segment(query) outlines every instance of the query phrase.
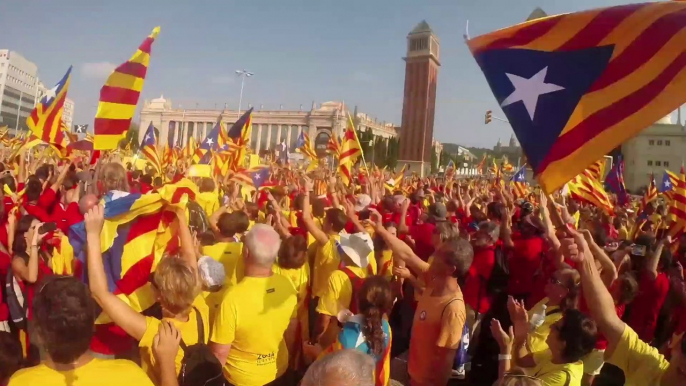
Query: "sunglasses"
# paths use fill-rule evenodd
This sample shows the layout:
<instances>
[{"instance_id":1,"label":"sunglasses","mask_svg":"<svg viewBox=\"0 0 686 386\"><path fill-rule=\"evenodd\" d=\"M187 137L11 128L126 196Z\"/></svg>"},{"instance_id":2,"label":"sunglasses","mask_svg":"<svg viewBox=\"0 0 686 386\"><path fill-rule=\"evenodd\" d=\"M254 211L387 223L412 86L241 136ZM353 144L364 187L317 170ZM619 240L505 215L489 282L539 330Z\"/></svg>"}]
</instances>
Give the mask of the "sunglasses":
<instances>
[{"instance_id":1,"label":"sunglasses","mask_svg":"<svg viewBox=\"0 0 686 386\"><path fill-rule=\"evenodd\" d=\"M559 280L553 276L551 276L549 281L551 284L563 286L565 285Z\"/></svg>"}]
</instances>

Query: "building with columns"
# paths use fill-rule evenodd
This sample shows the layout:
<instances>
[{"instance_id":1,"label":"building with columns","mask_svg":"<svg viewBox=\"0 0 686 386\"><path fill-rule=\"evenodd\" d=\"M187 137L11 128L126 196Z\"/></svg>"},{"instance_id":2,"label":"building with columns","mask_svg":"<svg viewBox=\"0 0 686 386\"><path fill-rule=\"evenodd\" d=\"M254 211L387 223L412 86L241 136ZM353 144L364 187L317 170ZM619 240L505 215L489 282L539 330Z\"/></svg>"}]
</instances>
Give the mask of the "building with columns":
<instances>
[{"instance_id":1,"label":"building with columns","mask_svg":"<svg viewBox=\"0 0 686 386\"><path fill-rule=\"evenodd\" d=\"M407 35L407 53L404 59L406 63L403 106L399 158L399 163L405 163L409 165L411 171L419 173L422 177L429 173L433 141L433 130L438 71L440 67L439 57L440 45L438 39L426 21L422 21Z\"/></svg>"},{"instance_id":2,"label":"building with columns","mask_svg":"<svg viewBox=\"0 0 686 386\"><path fill-rule=\"evenodd\" d=\"M326 146L331 135L341 136L348 122L348 113L353 114L355 126L364 131L370 129L375 136L388 139L397 135L396 125L371 118L368 114L349 112L344 103L331 101L319 104L313 103L310 111L255 109L252 116L252 130L250 144L253 151L257 154L261 154L274 148L285 140L291 151L295 150L298 136L302 130L308 134L318 154L322 156L326 154ZM144 102L140 115L140 127L147 127L150 122L159 130L158 143L182 147L188 143L188 139L192 136L199 142L211 131L220 116L228 129L241 115L235 110L186 109L173 107L172 101L162 97ZM139 142L144 134L145 130L139 130Z\"/></svg>"}]
</instances>

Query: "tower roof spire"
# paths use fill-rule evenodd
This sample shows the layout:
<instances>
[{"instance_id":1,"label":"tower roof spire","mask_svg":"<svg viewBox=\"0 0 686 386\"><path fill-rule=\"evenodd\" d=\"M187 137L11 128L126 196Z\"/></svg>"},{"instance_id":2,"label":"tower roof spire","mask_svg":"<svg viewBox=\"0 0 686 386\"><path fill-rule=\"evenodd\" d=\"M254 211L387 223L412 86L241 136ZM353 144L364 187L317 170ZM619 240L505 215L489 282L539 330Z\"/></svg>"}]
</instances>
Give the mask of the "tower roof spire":
<instances>
[{"instance_id":1,"label":"tower roof spire","mask_svg":"<svg viewBox=\"0 0 686 386\"><path fill-rule=\"evenodd\" d=\"M431 28L428 23L424 20L423 20L408 34L410 35L422 33L433 33L432 29Z\"/></svg>"}]
</instances>

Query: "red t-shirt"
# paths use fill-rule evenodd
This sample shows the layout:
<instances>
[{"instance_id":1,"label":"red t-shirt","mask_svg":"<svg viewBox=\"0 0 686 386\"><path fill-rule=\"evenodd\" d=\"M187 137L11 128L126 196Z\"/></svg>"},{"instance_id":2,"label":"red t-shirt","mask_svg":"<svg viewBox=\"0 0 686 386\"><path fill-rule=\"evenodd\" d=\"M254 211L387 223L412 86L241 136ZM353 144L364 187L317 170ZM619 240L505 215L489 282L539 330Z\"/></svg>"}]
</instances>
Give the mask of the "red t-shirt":
<instances>
[{"instance_id":1,"label":"red t-shirt","mask_svg":"<svg viewBox=\"0 0 686 386\"><path fill-rule=\"evenodd\" d=\"M541 267L535 270L531 278L531 286L532 290L525 303L527 310L531 308L544 298L546 297L545 290L546 285L556 270L555 266L550 261L550 256L544 256L544 257L541 263ZM555 254L555 250L548 250L546 254ZM511 265L509 269L513 269Z\"/></svg>"},{"instance_id":2,"label":"red t-shirt","mask_svg":"<svg viewBox=\"0 0 686 386\"><path fill-rule=\"evenodd\" d=\"M409 234L415 242L415 246L414 253L423 260L427 261L434 252L434 247L432 241L432 236L435 228L435 224L429 223L423 223L409 227Z\"/></svg>"},{"instance_id":3,"label":"red t-shirt","mask_svg":"<svg viewBox=\"0 0 686 386\"><path fill-rule=\"evenodd\" d=\"M647 343L653 341L657 321L660 310L664 303L669 290L669 279L665 273L659 272L656 279L652 279L646 272L641 272L638 283L639 287L638 293L632 304L632 310L627 324L636 332L640 339Z\"/></svg>"},{"instance_id":4,"label":"red t-shirt","mask_svg":"<svg viewBox=\"0 0 686 386\"><path fill-rule=\"evenodd\" d=\"M541 260L544 256L543 253L547 246L544 240L540 237L534 237L527 238L517 238L513 240L514 247L508 251L508 264L510 273L508 287L508 293L512 295L529 294L533 291L533 285L532 278L541 265Z\"/></svg>"},{"instance_id":5,"label":"red t-shirt","mask_svg":"<svg viewBox=\"0 0 686 386\"><path fill-rule=\"evenodd\" d=\"M491 298L487 293L487 282L490 278L495 262L495 251L496 245L483 248L474 248L474 257L467 276L463 293L465 303L480 313L486 313L490 308L491 302Z\"/></svg>"}]
</instances>

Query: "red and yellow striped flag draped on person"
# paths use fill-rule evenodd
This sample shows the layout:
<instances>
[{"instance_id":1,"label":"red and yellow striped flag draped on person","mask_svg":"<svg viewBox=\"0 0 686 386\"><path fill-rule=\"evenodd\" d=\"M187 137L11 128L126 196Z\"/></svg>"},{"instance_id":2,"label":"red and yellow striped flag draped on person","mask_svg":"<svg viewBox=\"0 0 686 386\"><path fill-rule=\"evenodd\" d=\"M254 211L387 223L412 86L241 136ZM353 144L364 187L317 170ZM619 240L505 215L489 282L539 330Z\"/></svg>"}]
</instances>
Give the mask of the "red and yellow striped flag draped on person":
<instances>
[{"instance_id":1,"label":"red and yellow striped flag draped on person","mask_svg":"<svg viewBox=\"0 0 686 386\"><path fill-rule=\"evenodd\" d=\"M100 91L100 98L94 124L94 150L105 150L117 148L119 141L124 138L128 130L136 108L144 83L150 60L151 47L161 28L157 26L148 37L142 43L132 57L114 70Z\"/></svg>"},{"instance_id":2,"label":"red and yellow striped flag draped on person","mask_svg":"<svg viewBox=\"0 0 686 386\"><path fill-rule=\"evenodd\" d=\"M547 193L552 193L617 146L686 102L686 2L680 1L661 2L626 5L541 18L471 39L467 43L515 132L540 184Z\"/></svg>"}]
</instances>

